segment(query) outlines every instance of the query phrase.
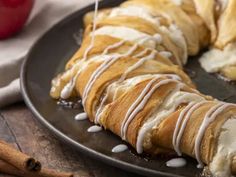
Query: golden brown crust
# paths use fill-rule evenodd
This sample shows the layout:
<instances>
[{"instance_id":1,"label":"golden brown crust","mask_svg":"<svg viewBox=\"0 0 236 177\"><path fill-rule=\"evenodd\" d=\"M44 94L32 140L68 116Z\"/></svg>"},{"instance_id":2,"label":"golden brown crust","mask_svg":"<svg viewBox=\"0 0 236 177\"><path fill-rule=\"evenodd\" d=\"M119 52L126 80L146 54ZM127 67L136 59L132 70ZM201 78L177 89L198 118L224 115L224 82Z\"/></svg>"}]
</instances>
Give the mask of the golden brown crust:
<instances>
[{"instance_id":1,"label":"golden brown crust","mask_svg":"<svg viewBox=\"0 0 236 177\"><path fill-rule=\"evenodd\" d=\"M191 0L183 0L181 7L185 13L189 16L196 27L196 29L198 29L199 36L200 48L203 48L208 46L210 41L210 33L209 29L208 29L206 24L202 18L200 17L196 11L196 8L194 2Z\"/></svg>"},{"instance_id":2,"label":"golden brown crust","mask_svg":"<svg viewBox=\"0 0 236 177\"><path fill-rule=\"evenodd\" d=\"M229 43L231 42L235 42L236 38L236 22L235 18L236 14L236 1L234 0L229 0L228 4L226 8L220 16L219 18L218 25L218 35L215 44L215 46L222 49L223 48Z\"/></svg>"},{"instance_id":3,"label":"golden brown crust","mask_svg":"<svg viewBox=\"0 0 236 177\"><path fill-rule=\"evenodd\" d=\"M215 11L216 7L216 3L215 0L194 0L196 11L197 13L202 19L205 23L205 24L211 32L210 34L211 38L211 43L214 43L216 39L217 35L216 17L216 13Z\"/></svg>"},{"instance_id":4,"label":"golden brown crust","mask_svg":"<svg viewBox=\"0 0 236 177\"><path fill-rule=\"evenodd\" d=\"M226 66L220 70L220 73L226 78L232 81L235 81L236 79L236 66Z\"/></svg>"}]
</instances>

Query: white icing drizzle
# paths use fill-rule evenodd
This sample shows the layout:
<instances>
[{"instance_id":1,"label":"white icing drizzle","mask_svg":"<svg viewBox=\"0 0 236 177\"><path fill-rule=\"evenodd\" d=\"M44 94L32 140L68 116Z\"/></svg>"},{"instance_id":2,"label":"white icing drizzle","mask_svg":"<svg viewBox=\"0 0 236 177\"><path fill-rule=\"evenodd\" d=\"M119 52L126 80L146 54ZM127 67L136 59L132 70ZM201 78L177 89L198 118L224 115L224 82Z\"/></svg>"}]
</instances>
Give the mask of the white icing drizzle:
<instances>
[{"instance_id":1,"label":"white icing drizzle","mask_svg":"<svg viewBox=\"0 0 236 177\"><path fill-rule=\"evenodd\" d=\"M147 84L147 86L145 88L134 103L131 106L127 112L127 113L122 123L121 128L121 135L122 139L126 140L126 134L128 127L130 123L133 119L138 113L138 112L142 110L148 101L149 99L156 90L158 88L163 85L167 84L171 82L177 82L176 80L172 79L165 79L163 80L162 80L156 84L155 84L151 90L149 88L153 85L151 84Z\"/></svg>"},{"instance_id":2,"label":"white icing drizzle","mask_svg":"<svg viewBox=\"0 0 236 177\"><path fill-rule=\"evenodd\" d=\"M180 157L181 153L178 146L176 140L177 142L177 137L178 129L185 115L188 111L194 104L193 102L190 102L180 113L179 117L178 117L176 125L173 136L173 143L172 141L174 149Z\"/></svg>"},{"instance_id":3,"label":"white icing drizzle","mask_svg":"<svg viewBox=\"0 0 236 177\"><path fill-rule=\"evenodd\" d=\"M156 33L155 35L151 36L147 36L142 39L138 41L138 44L142 45L149 40L153 40L157 43L155 44L161 44L162 40L162 36L160 34Z\"/></svg>"},{"instance_id":4,"label":"white icing drizzle","mask_svg":"<svg viewBox=\"0 0 236 177\"><path fill-rule=\"evenodd\" d=\"M150 118L150 121L146 121L144 125L140 128L137 138L136 147L138 153L142 153L143 151L143 144L145 137L151 129L152 129L159 125L160 122L166 117L172 113L175 112L176 108L182 103L187 103L191 101L192 100L204 100L201 96L195 93L181 92L180 89L184 87L184 84L180 83L179 83L169 96L166 99L162 105L156 112L156 114L152 115L156 117Z\"/></svg>"},{"instance_id":5,"label":"white icing drizzle","mask_svg":"<svg viewBox=\"0 0 236 177\"><path fill-rule=\"evenodd\" d=\"M235 104L234 104L219 102L219 103L212 107L206 114L202 122L195 140L195 144L194 149L196 158L199 164L198 163L198 168L203 168L204 166L204 165L201 159L200 150L201 142L203 138L205 131L209 125L211 123L215 120L220 113L224 111L227 107L232 106L236 106Z\"/></svg>"},{"instance_id":6,"label":"white icing drizzle","mask_svg":"<svg viewBox=\"0 0 236 177\"><path fill-rule=\"evenodd\" d=\"M123 45L126 41L127 40L122 40L118 42L111 45L107 46L107 48L105 48L104 53L103 51L102 55L106 55L109 51L110 50L115 49Z\"/></svg>"},{"instance_id":7,"label":"white icing drizzle","mask_svg":"<svg viewBox=\"0 0 236 177\"><path fill-rule=\"evenodd\" d=\"M136 69L145 63L146 61L154 59L156 55L156 51L151 51L153 52L149 55L140 59L140 60L133 65L131 66L124 72L119 80L120 82L124 80L125 80L125 79L130 72Z\"/></svg>"},{"instance_id":8,"label":"white icing drizzle","mask_svg":"<svg viewBox=\"0 0 236 177\"><path fill-rule=\"evenodd\" d=\"M87 49L85 51L83 58L85 61L87 58L87 56L88 54L94 46L95 36L95 32L97 24L97 18L98 8L99 0L95 0L95 7L93 21L93 26L92 33L91 42Z\"/></svg>"},{"instance_id":9,"label":"white icing drizzle","mask_svg":"<svg viewBox=\"0 0 236 177\"><path fill-rule=\"evenodd\" d=\"M110 90L110 84L107 89L107 93L103 98L98 109L97 110L96 114L95 115L95 124L96 124L100 123L100 119L103 107L108 97L108 94Z\"/></svg>"},{"instance_id":10,"label":"white icing drizzle","mask_svg":"<svg viewBox=\"0 0 236 177\"><path fill-rule=\"evenodd\" d=\"M84 53L82 61L86 60L88 55L88 54L94 46L95 38L95 32L97 24L97 16L98 10L99 0L95 0L95 5L93 21L93 27L92 31L91 42L90 44L86 49ZM64 99L68 99L70 97L75 86L75 83L77 79L81 72L81 70L79 70L76 75L72 78L70 82L65 85L60 94L60 97Z\"/></svg>"},{"instance_id":11,"label":"white icing drizzle","mask_svg":"<svg viewBox=\"0 0 236 177\"><path fill-rule=\"evenodd\" d=\"M75 86L75 81L77 77L73 77L70 81L70 82L67 83L62 90L60 96L62 99L68 99L71 95Z\"/></svg>"},{"instance_id":12,"label":"white icing drizzle","mask_svg":"<svg viewBox=\"0 0 236 177\"><path fill-rule=\"evenodd\" d=\"M138 45L139 44L134 44L136 45L133 45L129 51L126 52L128 53L122 54L117 54L113 56L109 57L111 58L107 60L102 63L95 71L92 75L87 83L85 88L84 91L83 96L83 100L82 102L84 106L87 99L88 93L89 93L91 88L99 76L108 68L115 62L119 59L123 57L129 56L130 55L137 49Z\"/></svg>"},{"instance_id":13,"label":"white icing drizzle","mask_svg":"<svg viewBox=\"0 0 236 177\"><path fill-rule=\"evenodd\" d=\"M127 121L129 117L135 109L143 99L146 94L147 94L154 82L155 82L160 78L162 77L160 76L156 76L158 77L153 78L145 87L141 93L138 97L133 103L128 110L122 123L121 128L121 135L122 139L126 139L125 136L126 138L125 133L125 126Z\"/></svg>"},{"instance_id":14,"label":"white icing drizzle","mask_svg":"<svg viewBox=\"0 0 236 177\"><path fill-rule=\"evenodd\" d=\"M83 99L82 102L83 106L84 106L87 99L88 94L91 88L95 82L98 77L109 67L117 60L122 56L120 55L112 55L112 56L103 62L92 74L90 78L85 87L82 98Z\"/></svg>"},{"instance_id":15,"label":"white icing drizzle","mask_svg":"<svg viewBox=\"0 0 236 177\"><path fill-rule=\"evenodd\" d=\"M136 63L128 68L122 75L118 81L118 82L122 82L127 76L130 72L136 69L144 63L145 61L155 58L155 52L152 52L151 54L147 56L142 58ZM108 96L107 94L102 100L100 105L95 116L95 123L99 123L101 112L102 114L102 109L106 100ZM134 46L138 46L136 43L132 48L131 46L131 50L133 50ZM109 93L109 90L106 92Z\"/></svg>"},{"instance_id":16,"label":"white icing drizzle","mask_svg":"<svg viewBox=\"0 0 236 177\"><path fill-rule=\"evenodd\" d=\"M144 138L147 132L152 129L155 125L156 122L155 119L153 121L147 122L141 127L138 133L136 145L137 152L140 154L143 152L143 144ZM170 95L167 99L172 96L175 92L180 90L181 86L180 88L180 85L177 85L177 86ZM165 102L162 104L165 104L166 100Z\"/></svg>"},{"instance_id":17,"label":"white icing drizzle","mask_svg":"<svg viewBox=\"0 0 236 177\"><path fill-rule=\"evenodd\" d=\"M100 113L101 115L101 110L103 107L106 100L108 96L108 94L106 94L106 95L102 100L100 106L97 111L95 118L95 123L99 123ZM155 75L159 78L162 76L166 76L176 80L181 80L181 79L178 75L172 74L164 74L160 75ZM109 85L107 93L109 93L110 86Z\"/></svg>"},{"instance_id":18,"label":"white icing drizzle","mask_svg":"<svg viewBox=\"0 0 236 177\"><path fill-rule=\"evenodd\" d=\"M100 118L102 111L102 107L103 109L104 104L108 97L108 94L106 94L102 100L100 105L95 116L95 123L100 123ZM173 79L178 80L180 81L181 79L178 75L174 74L156 74L156 76L164 76L169 77ZM124 73L120 78L118 81L118 83L124 81L128 73ZM140 59L140 62L141 63L137 64L136 63L135 67L133 67L134 65L129 68L133 68L132 70L128 68L129 72L130 72L135 69L138 68L136 67L140 65L139 64L144 62L141 61L143 59ZM109 84L107 91L107 93L109 93L110 87L110 86Z\"/></svg>"},{"instance_id":19,"label":"white icing drizzle","mask_svg":"<svg viewBox=\"0 0 236 177\"><path fill-rule=\"evenodd\" d=\"M98 132L102 130L102 127L95 125L90 127L87 129L88 132L93 133Z\"/></svg>"},{"instance_id":20,"label":"white icing drizzle","mask_svg":"<svg viewBox=\"0 0 236 177\"><path fill-rule=\"evenodd\" d=\"M118 153L126 151L128 148L128 146L124 144L120 144L118 145L114 147L113 146L112 152L114 153Z\"/></svg>"},{"instance_id":21,"label":"white icing drizzle","mask_svg":"<svg viewBox=\"0 0 236 177\"><path fill-rule=\"evenodd\" d=\"M172 159L166 162L166 166L175 168L184 167L187 163L185 159L183 158L175 158L173 159Z\"/></svg>"},{"instance_id":22,"label":"white icing drizzle","mask_svg":"<svg viewBox=\"0 0 236 177\"><path fill-rule=\"evenodd\" d=\"M136 58L139 58L144 56L149 50L149 48L145 48L144 50L137 54L132 57Z\"/></svg>"},{"instance_id":23,"label":"white icing drizzle","mask_svg":"<svg viewBox=\"0 0 236 177\"><path fill-rule=\"evenodd\" d=\"M182 154L180 150L180 142L183 134L186 127L187 123L191 116L194 111L208 101L202 101L195 103L196 102L192 102L182 110L177 120L177 121L174 132L173 137L173 145L174 149L179 156L183 155Z\"/></svg>"},{"instance_id":24,"label":"white icing drizzle","mask_svg":"<svg viewBox=\"0 0 236 177\"><path fill-rule=\"evenodd\" d=\"M75 116L75 120L79 120L78 121L87 119L88 117L87 113L83 112L84 113L80 113Z\"/></svg>"},{"instance_id":25,"label":"white icing drizzle","mask_svg":"<svg viewBox=\"0 0 236 177\"><path fill-rule=\"evenodd\" d=\"M76 81L79 76L81 72L81 69L79 69L74 77L72 77L72 79L65 85L60 94L60 97L64 99L68 99L71 95L76 83ZM80 64L82 63L82 60L78 60L80 61L77 61L75 65L69 70L66 71L67 76L68 75L72 75ZM60 85L59 81L58 84L59 85Z\"/></svg>"}]
</instances>

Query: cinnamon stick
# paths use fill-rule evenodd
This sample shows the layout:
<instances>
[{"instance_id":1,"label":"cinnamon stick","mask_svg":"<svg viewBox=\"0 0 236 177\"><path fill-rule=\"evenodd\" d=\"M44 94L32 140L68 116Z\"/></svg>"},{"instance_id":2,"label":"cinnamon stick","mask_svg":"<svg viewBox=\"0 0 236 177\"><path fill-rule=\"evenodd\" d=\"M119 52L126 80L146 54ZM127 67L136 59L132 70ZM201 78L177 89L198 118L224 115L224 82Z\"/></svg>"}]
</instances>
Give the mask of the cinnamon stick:
<instances>
[{"instance_id":1,"label":"cinnamon stick","mask_svg":"<svg viewBox=\"0 0 236 177\"><path fill-rule=\"evenodd\" d=\"M0 140L0 159L1 159L15 167L20 170L25 171L39 171L41 168L41 164L33 158L17 150L7 143L3 141Z\"/></svg>"},{"instance_id":2,"label":"cinnamon stick","mask_svg":"<svg viewBox=\"0 0 236 177\"><path fill-rule=\"evenodd\" d=\"M11 175L13 175L21 177L73 177L73 174L71 173L63 172L59 172L55 170L43 168L42 167L41 171L33 172L27 171L29 172L23 171L22 171L18 169L10 164L2 160L0 160L0 172Z\"/></svg>"}]
</instances>

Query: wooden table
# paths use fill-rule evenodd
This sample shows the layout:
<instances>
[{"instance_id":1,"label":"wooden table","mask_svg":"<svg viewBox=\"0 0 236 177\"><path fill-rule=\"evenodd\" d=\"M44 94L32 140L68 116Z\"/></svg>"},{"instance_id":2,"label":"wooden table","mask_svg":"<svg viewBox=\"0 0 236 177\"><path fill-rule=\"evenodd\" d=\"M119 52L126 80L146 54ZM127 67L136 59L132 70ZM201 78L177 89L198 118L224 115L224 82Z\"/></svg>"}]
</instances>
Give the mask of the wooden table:
<instances>
[{"instance_id":1,"label":"wooden table","mask_svg":"<svg viewBox=\"0 0 236 177\"><path fill-rule=\"evenodd\" d=\"M19 103L8 107L4 108L0 110L0 138L12 144L17 148L22 151L28 154L33 156L41 161L44 166L65 171L73 172L76 177L141 177L135 174L128 173L122 170L109 166L108 165L90 158L85 155L78 152L69 147L58 140L44 127L37 121L27 107L23 103ZM11 177L7 175L0 174L0 177Z\"/></svg>"}]
</instances>

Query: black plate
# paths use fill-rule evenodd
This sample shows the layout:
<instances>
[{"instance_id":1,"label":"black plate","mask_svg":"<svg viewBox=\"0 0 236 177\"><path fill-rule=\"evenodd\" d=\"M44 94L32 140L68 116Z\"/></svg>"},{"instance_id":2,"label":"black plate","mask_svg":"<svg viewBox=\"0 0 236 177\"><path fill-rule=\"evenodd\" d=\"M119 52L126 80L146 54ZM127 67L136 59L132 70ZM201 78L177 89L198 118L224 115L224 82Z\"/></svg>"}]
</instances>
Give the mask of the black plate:
<instances>
[{"instance_id":1,"label":"black plate","mask_svg":"<svg viewBox=\"0 0 236 177\"><path fill-rule=\"evenodd\" d=\"M45 34L32 48L28 56L23 65L21 75L21 85L24 98L27 104L39 121L59 137L59 138L75 148L89 155L94 158L101 160L111 165L130 171L144 175L153 176L191 177L199 175L201 170L197 169L195 160L189 158L187 166L175 169L166 167L165 162L169 159L165 158L154 159L148 160L133 153L132 150L116 154L112 153L111 149L122 142L118 137L107 131L103 131L98 133L87 133L87 128L92 125L88 120L78 122L74 120L74 116L81 110L75 109L68 109L58 106L55 101L49 97L50 83L52 78L58 73L63 70L65 64L78 48L73 35L77 33L83 27L82 22L82 18L85 12L92 10L94 6L90 6L75 13L56 25ZM187 67L200 90L204 93L209 94L223 100L228 100L232 102L236 102L235 90L235 86L217 78L215 75L209 75L200 68L197 58L190 60ZM114 6L121 2L117 0L106 0L100 3L100 7Z\"/></svg>"}]
</instances>

